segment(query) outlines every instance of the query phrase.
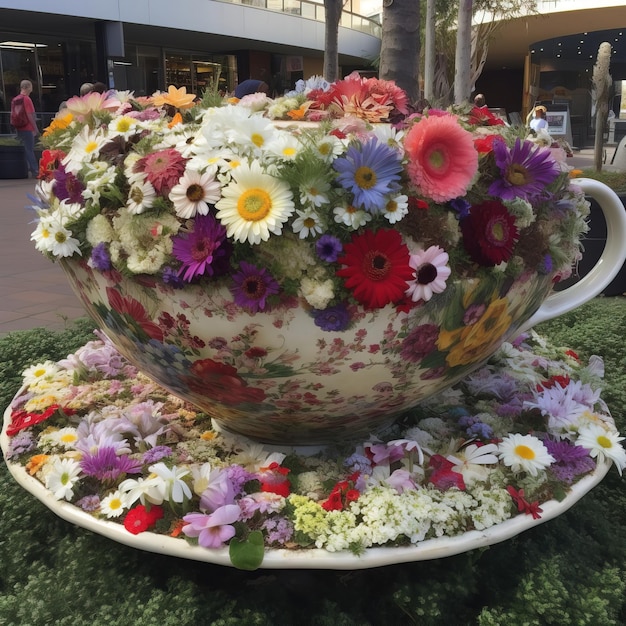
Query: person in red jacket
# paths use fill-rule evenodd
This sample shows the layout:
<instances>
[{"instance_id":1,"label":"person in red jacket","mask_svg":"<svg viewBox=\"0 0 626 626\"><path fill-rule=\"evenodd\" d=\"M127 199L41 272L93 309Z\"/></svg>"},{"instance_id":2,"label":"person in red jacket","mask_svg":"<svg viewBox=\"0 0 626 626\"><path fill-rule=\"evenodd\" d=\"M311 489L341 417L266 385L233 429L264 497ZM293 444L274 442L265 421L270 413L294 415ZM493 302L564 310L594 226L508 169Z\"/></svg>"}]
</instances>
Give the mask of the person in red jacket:
<instances>
[{"instance_id":1,"label":"person in red jacket","mask_svg":"<svg viewBox=\"0 0 626 626\"><path fill-rule=\"evenodd\" d=\"M35 156L34 149L35 140L39 133L36 119L34 106L30 96L33 90L33 86L30 80L22 80L20 84L20 94L13 99L21 98L27 115L27 123L16 128L18 137L25 147L26 158L29 171L32 177L36 177L38 173L38 164Z\"/></svg>"}]
</instances>

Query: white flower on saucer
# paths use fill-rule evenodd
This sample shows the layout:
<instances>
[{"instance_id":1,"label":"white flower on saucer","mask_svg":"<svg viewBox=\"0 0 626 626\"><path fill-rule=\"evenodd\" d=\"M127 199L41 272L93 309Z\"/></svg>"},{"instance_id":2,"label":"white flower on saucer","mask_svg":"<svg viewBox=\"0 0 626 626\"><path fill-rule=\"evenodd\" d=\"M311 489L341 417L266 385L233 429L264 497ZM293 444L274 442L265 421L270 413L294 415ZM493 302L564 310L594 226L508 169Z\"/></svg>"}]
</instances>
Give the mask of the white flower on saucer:
<instances>
[{"instance_id":1,"label":"white flower on saucer","mask_svg":"<svg viewBox=\"0 0 626 626\"><path fill-rule=\"evenodd\" d=\"M127 498L125 494L119 490L116 491L106 496L100 503L100 511L108 518L115 518L120 516L128 506Z\"/></svg>"},{"instance_id":2,"label":"white flower on saucer","mask_svg":"<svg viewBox=\"0 0 626 626\"><path fill-rule=\"evenodd\" d=\"M73 496L73 487L78 482L78 478L81 471L79 463L73 459L65 458L56 458L53 462L50 470L45 479L46 488L49 489L57 500L70 500Z\"/></svg>"},{"instance_id":3,"label":"white flower on saucer","mask_svg":"<svg viewBox=\"0 0 626 626\"><path fill-rule=\"evenodd\" d=\"M532 476L536 476L540 470L542 471L556 460L548 452L545 446L538 438L531 435L523 435L515 433L507 436L498 444L498 451L501 461L515 472L525 471Z\"/></svg>"},{"instance_id":4,"label":"white flower on saucer","mask_svg":"<svg viewBox=\"0 0 626 626\"><path fill-rule=\"evenodd\" d=\"M190 487L183 479L190 474L190 469L183 467L179 467L169 468L163 461L149 467L150 471L157 476L156 486L161 495L164 500L170 500L177 503L181 503L186 499L190 499L192 495Z\"/></svg>"},{"instance_id":5,"label":"white flower on saucer","mask_svg":"<svg viewBox=\"0 0 626 626\"><path fill-rule=\"evenodd\" d=\"M619 442L625 439L615 432L610 431L598 424L590 424L580 428L578 438L575 445L588 449L591 457L597 458L600 463L607 459L613 461L621 476L622 470L626 468L626 451Z\"/></svg>"}]
</instances>

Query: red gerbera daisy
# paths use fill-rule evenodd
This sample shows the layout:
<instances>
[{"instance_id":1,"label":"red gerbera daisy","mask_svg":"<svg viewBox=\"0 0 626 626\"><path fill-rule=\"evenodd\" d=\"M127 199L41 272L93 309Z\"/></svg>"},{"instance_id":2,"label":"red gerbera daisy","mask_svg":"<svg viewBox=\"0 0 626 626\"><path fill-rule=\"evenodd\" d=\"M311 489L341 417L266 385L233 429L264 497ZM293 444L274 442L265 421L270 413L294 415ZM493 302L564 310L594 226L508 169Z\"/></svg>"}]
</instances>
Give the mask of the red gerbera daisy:
<instances>
[{"instance_id":1,"label":"red gerbera daisy","mask_svg":"<svg viewBox=\"0 0 626 626\"><path fill-rule=\"evenodd\" d=\"M173 148L170 148L150 153L138 160L134 170L140 172L145 172L147 180L151 183L156 191L162 195L166 196L177 183L184 173L187 159L183 158L179 152Z\"/></svg>"},{"instance_id":2,"label":"red gerbera daisy","mask_svg":"<svg viewBox=\"0 0 626 626\"><path fill-rule=\"evenodd\" d=\"M351 243L346 244L344 248L345 255L337 261L345 267L337 271L337 275L344 278L346 287L352 290L355 299L368 308L381 308L390 303L402 300L412 276L412 271L409 265L409 250L403 242L399 233L394 230L380 229L375 232L367 230L362 234L353 234Z\"/></svg>"},{"instance_id":3,"label":"red gerbera daisy","mask_svg":"<svg viewBox=\"0 0 626 626\"><path fill-rule=\"evenodd\" d=\"M465 248L473 260L483 266L494 266L504 261L509 260L512 255L514 246L519 236L519 232L515 224L515 218L509 213L504 205L497 201L489 201L481 204L472 206L468 216L461 220L460 224Z\"/></svg>"}]
</instances>

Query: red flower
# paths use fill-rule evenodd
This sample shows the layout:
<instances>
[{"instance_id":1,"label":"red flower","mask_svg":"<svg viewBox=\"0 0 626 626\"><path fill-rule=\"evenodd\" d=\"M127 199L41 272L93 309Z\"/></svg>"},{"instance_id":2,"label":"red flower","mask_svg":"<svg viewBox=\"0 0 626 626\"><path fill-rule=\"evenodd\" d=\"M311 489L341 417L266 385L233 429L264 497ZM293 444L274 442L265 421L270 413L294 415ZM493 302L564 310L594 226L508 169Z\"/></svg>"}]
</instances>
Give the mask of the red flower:
<instances>
[{"instance_id":1,"label":"red flower","mask_svg":"<svg viewBox=\"0 0 626 626\"><path fill-rule=\"evenodd\" d=\"M124 296L114 289L107 286L106 290L109 303L113 310L124 316L130 321L136 323L149 337L158 341L163 341L163 333L160 327L152 321L143 305L140 302L129 296Z\"/></svg>"},{"instance_id":2,"label":"red flower","mask_svg":"<svg viewBox=\"0 0 626 626\"><path fill-rule=\"evenodd\" d=\"M425 200L414 197L409 195L408 201L408 205L410 209L417 209L424 210L429 208L428 204Z\"/></svg>"},{"instance_id":3,"label":"red flower","mask_svg":"<svg viewBox=\"0 0 626 626\"><path fill-rule=\"evenodd\" d=\"M163 509L159 506L152 505L148 511L144 505L140 505L130 510L126 515L123 523L127 531L135 535L145 531L156 524L157 521L163 517Z\"/></svg>"},{"instance_id":4,"label":"red flower","mask_svg":"<svg viewBox=\"0 0 626 626\"><path fill-rule=\"evenodd\" d=\"M61 160L66 156L64 151L57 149L55 150L45 150L42 152L42 156L39 162L39 167L38 178L44 180L49 181L54 178L54 172L59 169Z\"/></svg>"},{"instance_id":5,"label":"red flower","mask_svg":"<svg viewBox=\"0 0 626 626\"><path fill-rule=\"evenodd\" d=\"M515 223L515 219L499 201L488 201L478 205L474 205L470 208L469 215L460 221L464 247L474 262L484 266L494 266L511 258L514 246L518 239L519 233Z\"/></svg>"},{"instance_id":6,"label":"red flower","mask_svg":"<svg viewBox=\"0 0 626 626\"><path fill-rule=\"evenodd\" d=\"M6 431L7 436L12 437L22 430L29 428L48 419L51 416L59 409L60 405L58 404L51 404L43 413L29 413L23 410L16 411L11 414L11 422ZM69 410L67 414L71 414Z\"/></svg>"},{"instance_id":7,"label":"red flower","mask_svg":"<svg viewBox=\"0 0 626 626\"><path fill-rule=\"evenodd\" d=\"M524 499L524 490L520 489L518 492L513 486L508 486L507 490L516 504L519 512L523 512L532 516L533 519L540 519L541 517L542 510L539 505L538 501L530 503Z\"/></svg>"},{"instance_id":8,"label":"red flower","mask_svg":"<svg viewBox=\"0 0 626 626\"><path fill-rule=\"evenodd\" d=\"M339 510L343 510L348 503L358 500L360 496L360 492L353 486L361 473L356 471L345 480L337 482L331 491L328 497L321 505L326 511Z\"/></svg>"},{"instance_id":9,"label":"red flower","mask_svg":"<svg viewBox=\"0 0 626 626\"><path fill-rule=\"evenodd\" d=\"M346 267L337 271L337 275L344 278L346 287L352 290L355 299L368 308L381 308L390 303L402 300L408 285L413 276L413 271L409 265L409 252L407 247L402 241L400 234L394 230L380 229L375 233L369 230L361 234L353 234L351 243L346 244L344 248L345 255L337 261Z\"/></svg>"},{"instance_id":10,"label":"red flower","mask_svg":"<svg viewBox=\"0 0 626 626\"><path fill-rule=\"evenodd\" d=\"M475 107L471 110L468 122L473 125L486 126L504 126L505 124L503 120L495 115L486 108Z\"/></svg>"},{"instance_id":11,"label":"red flower","mask_svg":"<svg viewBox=\"0 0 626 626\"><path fill-rule=\"evenodd\" d=\"M230 365L216 362L211 359L202 359L194 362L189 371L193 377L188 382L190 389L199 393L207 395L216 401L231 405L246 402L262 402L265 398L265 392L261 388L248 387L247 382L237 374L237 369Z\"/></svg>"},{"instance_id":12,"label":"red flower","mask_svg":"<svg viewBox=\"0 0 626 626\"><path fill-rule=\"evenodd\" d=\"M537 384L537 391L541 391L545 389L550 389L557 385L564 389L569 385L570 381L570 377L566 375L555 375L550 377L547 381Z\"/></svg>"},{"instance_id":13,"label":"red flower","mask_svg":"<svg viewBox=\"0 0 626 626\"><path fill-rule=\"evenodd\" d=\"M290 484L289 480L285 478L290 471L288 468L281 467L277 462L273 462L268 466L260 469L261 487L261 491L264 492L274 493L281 496L286 497L290 494Z\"/></svg>"},{"instance_id":14,"label":"red flower","mask_svg":"<svg viewBox=\"0 0 626 626\"><path fill-rule=\"evenodd\" d=\"M144 172L148 181L152 184L157 193L167 196L173 187L177 184L179 180L184 174L186 161L176 149L172 148L152 152L140 159L135 166L135 171Z\"/></svg>"},{"instance_id":15,"label":"red flower","mask_svg":"<svg viewBox=\"0 0 626 626\"><path fill-rule=\"evenodd\" d=\"M477 151L481 154L487 154L493 152L493 147L494 141L502 141L502 136L493 134L478 138L474 139L474 145Z\"/></svg>"},{"instance_id":16,"label":"red flower","mask_svg":"<svg viewBox=\"0 0 626 626\"><path fill-rule=\"evenodd\" d=\"M434 470L428 481L441 491L446 491L451 488L455 487L463 491L467 489L462 474L458 472L453 471L454 464L441 455L436 454L431 457L429 464Z\"/></svg>"}]
</instances>

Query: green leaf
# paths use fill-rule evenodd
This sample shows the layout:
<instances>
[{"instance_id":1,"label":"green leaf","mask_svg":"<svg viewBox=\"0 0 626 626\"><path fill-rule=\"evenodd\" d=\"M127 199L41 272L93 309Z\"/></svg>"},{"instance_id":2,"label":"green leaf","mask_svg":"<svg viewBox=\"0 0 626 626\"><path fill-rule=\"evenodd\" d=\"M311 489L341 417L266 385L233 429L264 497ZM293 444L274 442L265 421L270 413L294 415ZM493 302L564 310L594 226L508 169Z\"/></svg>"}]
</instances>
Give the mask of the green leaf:
<instances>
[{"instance_id":1,"label":"green leaf","mask_svg":"<svg viewBox=\"0 0 626 626\"><path fill-rule=\"evenodd\" d=\"M263 561L264 555L264 541L262 532L258 530L250 532L246 539L241 540L234 538L230 541L229 548L229 554L232 565L239 569L251 571L258 569Z\"/></svg>"}]
</instances>

